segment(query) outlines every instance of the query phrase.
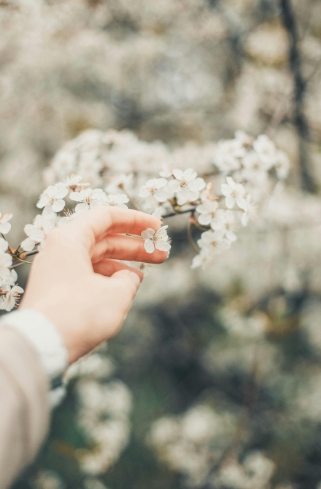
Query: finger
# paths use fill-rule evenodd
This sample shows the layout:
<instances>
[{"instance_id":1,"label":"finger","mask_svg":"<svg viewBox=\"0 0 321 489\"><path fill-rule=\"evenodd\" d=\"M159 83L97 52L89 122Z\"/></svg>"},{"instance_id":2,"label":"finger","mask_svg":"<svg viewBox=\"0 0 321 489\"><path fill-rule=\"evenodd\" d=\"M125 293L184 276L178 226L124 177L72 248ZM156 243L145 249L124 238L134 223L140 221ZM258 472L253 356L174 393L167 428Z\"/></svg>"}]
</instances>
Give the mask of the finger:
<instances>
[{"instance_id":1,"label":"finger","mask_svg":"<svg viewBox=\"0 0 321 489\"><path fill-rule=\"evenodd\" d=\"M141 281L137 274L129 270L121 270L116 272L108 279L113 285L115 290L119 289L121 292L121 303L123 312L126 314L131 306L131 304L139 288Z\"/></svg>"},{"instance_id":2,"label":"finger","mask_svg":"<svg viewBox=\"0 0 321 489\"><path fill-rule=\"evenodd\" d=\"M150 263L162 263L168 258L168 252L156 250L152 253L147 253L144 247L144 240L138 238L117 234L107 236L95 245L92 257L92 262L96 263L100 261L104 258L112 258L120 260L135 261Z\"/></svg>"},{"instance_id":3,"label":"finger","mask_svg":"<svg viewBox=\"0 0 321 489\"><path fill-rule=\"evenodd\" d=\"M87 249L92 249L96 241L99 241L109 233L126 233L139 235L148 228L156 230L160 228L162 224L160 220L156 217L136 210L124 209L112 206L98 206L93 209L82 213L67 225L69 234L76 241L80 240Z\"/></svg>"},{"instance_id":4,"label":"finger","mask_svg":"<svg viewBox=\"0 0 321 489\"><path fill-rule=\"evenodd\" d=\"M117 272L123 270L128 270L132 272L137 274L141 282L145 276L142 271L123 263L116 260L108 259L103 259L94 265L94 271L99 274L110 277Z\"/></svg>"}]
</instances>

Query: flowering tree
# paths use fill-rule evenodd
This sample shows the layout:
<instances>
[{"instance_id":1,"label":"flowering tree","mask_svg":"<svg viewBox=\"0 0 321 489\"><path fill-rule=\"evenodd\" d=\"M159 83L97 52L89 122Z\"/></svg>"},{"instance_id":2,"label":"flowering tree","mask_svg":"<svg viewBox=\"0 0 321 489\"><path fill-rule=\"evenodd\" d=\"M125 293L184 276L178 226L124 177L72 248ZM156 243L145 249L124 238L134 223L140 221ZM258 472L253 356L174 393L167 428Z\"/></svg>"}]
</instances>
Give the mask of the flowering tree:
<instances>
[{"instance_id":1,"label":"flowering tree","mask_svg":"<svg viewBox=\"0 0 321 489\"><path fill-rule=\"evenodd\" d=\"M69 395L53 417L53 428L44 454L18 485L20 489L45 488L117 489L130 488L309 489L321 481L319 448L321 343L320 338L321 285L320 114L320 7L315 0L179 0L150 1L76 0L9 0L0 4L0 211L1 308L10 310L20 298L33 255L39 251L49 231L96 204L126 206L163 216L163 227L155 234L148 230L141 237L151 253L155 246L171 247L169 260L160 267L136 264L151 274L144 282L120 336L69 371Z\"/></svg>"}]
</instances>

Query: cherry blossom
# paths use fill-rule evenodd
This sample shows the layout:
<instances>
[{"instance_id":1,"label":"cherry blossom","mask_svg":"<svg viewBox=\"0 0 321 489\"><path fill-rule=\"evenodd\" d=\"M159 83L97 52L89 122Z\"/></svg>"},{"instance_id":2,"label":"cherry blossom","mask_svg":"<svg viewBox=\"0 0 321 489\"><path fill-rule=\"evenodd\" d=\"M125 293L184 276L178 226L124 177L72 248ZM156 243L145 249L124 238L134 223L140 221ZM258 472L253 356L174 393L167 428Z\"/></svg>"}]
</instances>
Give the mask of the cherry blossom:
<instances>
[{"instance_id":1,"label":"cherry blossom","mask_svg":"<svg viewBox=\"0 0 321 489\"><path fill-rule=\"evenodd\" d=\"M25 232L28 237L22 241L21 246L22 249L27 252L33 250L36 244L42 244L49 233L52 230L56 227L55 219L57 215L44 210L44 214L36 216L33 224L27 224L24 229Z\"/></svg>"},{"instance_id":2,"label":"cherry blossom","mask_svg":"<svg viewBox=\"0 0 321 489\"><path fill-rule=\"evenodd\" d=\"M70 199L74 201L79 202L75 208L76 213L79 213L94 207L98 205L102 205L107 203L106 196L105 192L101 189L96 189L89 188L79 191L71 192Z\"/></svg>"},{"instance_id":3,"label":"cherry blossom","mask_svg":"<svg viewBox=\"0 0 321 489\"><path fill-rule=\"evenodd\" d=\"M147 204L151 207L156 203L161 202L165 202L168 197L168 191L166 188L168 181L164 178L156 178L148 181L140 188L139 192L139 196L145 199Z\"/></svg>"},{"instance_id":4,"label":"cherry blossom","mask_svg":"<svg viewBox=\"0 0 321 489\"><path fill-rule=\"evenodd\" d=\"M81 175L71 174L71 175L67 177L63 180L62 185L69 188L69 189L74 191L78 191L90 185L89 183L81 182L82 178L82 176Z\"/></svg>"},{"instance_id":5,"label":"cherry blossom","mask_svg":"<svg viewBox=\"0 0 321 489\"><path fill-rule=\"evenodd\" d=\"M110 206L116 206L122 208L127 208L129 207L125 204L129 202L129 199L126 194L111 194L106 196L106 204Z\"/></svg>"},{"instance_id":6,"label":"cherry blossom","mask_svg":"<svg viewBox=\"0 0 321 489\"><path fill-rule=\"evenodd\" d=\"M0 270L3 268L7 268L11 266L12 264L12 256L6 252L8 248L8 243L5 239L1 238L0 239Z\"/></svg>"},{"instance_id":7,"label":"cherry blossom","mask_svg":"<svg viewBox=\"0 0 321 489\"><path fill-rule=\"evenodd\" d=\"M211 221L211 226L214 231L221 231L222 233L229 241L234 242L237 238L235 232L237 228L237 224L234 211L229 210L219 209L216 214L215 218Z\"/></svg>"},{"instance_id":8,"label":"cherry blossom","mask_svg":"<svg viewBox=\"0 0 321 489\"><path fill-rule=\"evenodd\" d=\"M261 135L253 142L253 148L257 153L262 162L265 166L265 169L268 170L275 164L277 156L277 151L274 143L265 135Z\"/></svg>"},{"instance_id":9,"label":"cherry blossom","mask_svg":"<svg viewBox=\"0 0 321 489\"><path fill-rule=\"evenodd\" d=\"M22 293L24 292L24 289L19 286L16 285L11 288L7 286L1 288L1 294L5 294L0 296L0 310L4 310L8 311L8 312L14 308Z\"/></svg>"},{"instance_id":10,"label":"cherry blossom","mask_svg":"<svg viewBox=\"0 0 321 489\"><path fill-rule=\"evenodd\" d=\"M225 197L226 206L230 209L234 208L235 204L242 209L244 208L245 204L246 193L245 189L243 185L235 182L232 177L226 177L227 184L221 184L222 193Z\"/></svg>"},{"instance_id":11,"label":"cherry blossom","mask_svg":"<svg viewBox=\"0 0 321 489\"><path fill-rule=\"evenodd\" d=\"M196 210L199 214L198 219L197 217L198 221L201 225L211 225L212 220L214 219L219 205L217 201L204 200L201 204L196 207Z\"/></svg>"},{"instance_id":12,"label":"cherry blossom","mask_svg":"<svg viewBox=\"0 0 321 489\"><path fill-rule=\"evenodd\" d=\"M153 253L157 249L161 251L169 251L171 247L167 233L168 224L155 231L150 228L147 229L142 232L141 235L144 240L144 247L147 253Z\"/></svg>"},{"instance_id":13,"label":"cherry blossom","mask_svg":"<svg viewBox=\"0 0 321 489\"><path fill-rule=\"evenodd\" d=\"M62 199L68 194L68 190L65 186L61 185L50 185L41 195L39 200L36 206L41 209L45 207L50 208L55 212L60 212L65 206L65 201Z\"/></svg>"},{"instance_id":14,"label":"cherry blossom","mask_svg":"<svg viewBox=\"0 0 321 489\"><path fill-rule=\"evenodd\" d=\"M11 227L11 224L7 221L11 220L12 216L12 214L7 214L1 215L1 212L0 214L0 233L2 234L6 234L10 231Z\"/></svg>"},{"instance_id":15,"label":"cherry blossom","mask_svg":"<svg viewBox=\"0 0 321 489\"><path fill-rule=\"evenodd\" d=\"M210 230L203 233L197 243L201 250L199 254L194 257L192 264L192 268L196 268L211 262L214 256L228 249L231 245L231 241L223 237L224 233L220 230L218 231L214 231Z\"/></svg>"},{"instance_id":16,"label":"cherry blossom","mask_svg":"<svg viewBox=\"0 0 321 489\"><path fill-rule=\"evenodd\" d=\"M240 163L241 159L246 155L246 149L244 148L242 140L238 138L234 139L225 141L219 141L216 150L214 157L214 164L224 173L228 173L232 171L236 170L240 168Z\"/></svg>"},{"instance_id":17,"label":"cherry blossom","mask_svg":"<svg viewBox=\"0 0 321 489\"><path fill-rule=\"evenodd\" d=\"M172 173L175 179L170 181L168 185L170 190L174 193L177 199L179 205L183 205L188 202L195 202L199 197L200 191L204 189L206 185L204 180L201 178L197 178L197 173L192 169L190 168L184 171L178 169L174 169Z\"/></svg>"},{"instance_id":18,"label":"cherry blossom","mask_svg":"<svg viewBox=\"0 0 321 489\"><path fill-rule=\"evenodd\" d=\"M242 213L241 222L244 227L248 225L250 221L252 221L256 219L257 215L257 207L254 202L253 203L252 197L249 193L246 198L244 209L243 208L244 212Z\"/></svg>"}]
</instances>

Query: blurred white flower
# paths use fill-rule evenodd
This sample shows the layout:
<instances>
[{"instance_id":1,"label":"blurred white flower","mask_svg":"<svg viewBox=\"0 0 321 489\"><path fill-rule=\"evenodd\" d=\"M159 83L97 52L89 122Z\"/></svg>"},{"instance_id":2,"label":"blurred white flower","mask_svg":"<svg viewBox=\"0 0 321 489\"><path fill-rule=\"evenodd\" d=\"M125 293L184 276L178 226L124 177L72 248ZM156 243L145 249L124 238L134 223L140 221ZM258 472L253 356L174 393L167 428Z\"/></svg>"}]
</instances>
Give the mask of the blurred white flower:
<instances>
[{"instance_id":1,"label":"blurred white flower","mask_svg":"<svg viewBox=\"0 0 321 489\"><path fill-rule=\"evenodd\" d=\"M253 143L253 148L256 152L264 165L266 170L268 170L275 164L277 156L277 151L274 143L265 135L260 135Z\"/></svg>"},{"instance_id":2,"label":"blurred white flower","mask_svg":"<svg viewBox=\"0 0 321 489\"><path fill-rule=\"evenodd\" d=\"M200 214L197 218L198 222L202 225L211 225L212 220L214 219L218 208L218 202L216 201L206 200L196 207L196 211Z\"/></svg>"},{"instance_id":3,"label":"blurred white flower","mask_svg":"<svg viewBox=\"0 0 321 489\"><path fill-rule=\"evenodd\" d=\"M105 192L101 189L86 188L80 191L71 192L70 199L74 201L79 202L75 208L76 213L79 213L99 205L107 204L107 200Z\"/></svg>"},{"instance_id":4,"label":"blurred white flower","mask_svg":"<svg viewBox=\"0 0 321 489\"><path fill-rule=\"evenodd\" d=\"M42 215L37 215L35 219L33 224L27 224L24 228L25 233L28 237L21 242L21 248L25 251L32 251L36 244L43 244L44 240L48 235L56 226L55 219L56 221L56 214L50 211L50 208L46 207L44 210Z\"/></svg>"},{"instance_id":5,"label":"blurred white flower","mask_svg":"<svg viewBox=\"0 0 321 489\"><path fill-rule=\"evenodd\" d=\"M12 216L12 214L4 214L3 216L0 212L0 233L3 234L7 234L10 230L11 228L11 224L7 221L11 220Z\"/></svg>"},{"instance_id":6,"label":"blurred white flower","mask_svg":"<svg viewBox=\"0 0 321 489\"><path fill-rule=\"evenodd\" d=\"M201 190L205 188L206 185L204 180L201 178L197 178L197 173L192 169L188 169L184 171L176 169L172 172L175 179L168 182L168 186L170 190L177 198L178 204L182 205L188 202L194 202L198 200Z\"/></svg>"},{"instance_id":7,"label":"blurred white flower","mask_svg":"<svg viewBox=\"0 0 321 489\"><path fill-rule=\"evenodd\" d=\"M169 196L168 191L166 188L168 181L164 178L156 178L148 181L140 188L138 195L146 200L147 205L152 206L157 202L165 202Z\"/></svg>"},{"instance_id":8,"label":"blurred white flower","mask_svg":"<svg viewBox=\"0 0 321 489\"><path fill-rule=\"evenodd\" d=\"M128 206L125 204L129 202L129 199L126 194L110 194L106 196L106 204L110 206L115 206L121 208L126 208L127 210Z\"/></svg>"},{"instance_id":9,"label":"blurred white flower","mask_svg":"<svg viewBox=\"0 0 321 489\"><path fill-rule=\"evenodd\" d=\"M63 180L62 185L69 188L69 189L74 191L83 189L83 187L88 187L90 183L81 182L82 178L84 178L80 175L72 174L71 175L67 177Z\"/></svg>"},{"instance_id":10,"label":"blurred white flower","mask_svg":"<svg viewBox=\"0 0 321 489\"><path fill-rule=\"evenodd\" d=\"M161 251L169 251L171 247L167 233L168 226L166 225L155 231L153 229L149 228L143 231L141 235L144 240L144 247L147 253L153 253L157 249Z\"/></svg>"},{"instance_id":11,"label":"blurred white flower","mask_svg":"<svg viewBox=\"0 0 321 489\"><path fill-rule=\"evenodd\" d=\"M245 189L243 185L235 182L232 177L226 177L227 184L222 184L221 187L222 193L225 197L225 201L227 208L231 209L234 208L235 204L242 209L244 209L246 202L245 197L246 199L246 193Z\"/></svg>"},{"instance_id":12,"label":"blurred white flower","mask_svg":"<svg viewBox=\"0 0 321 489\"><path fill-rule=\"evenodd\" d=\"M222 231L224 236L230 241L232 242L236 241L237 237L236 238L235 232L237 228L237 224L234 211L229 210L219 209L215 217L212 221L211 226L214 231Z\"/></svg>"},{"instance_id":13,"label":"blurred white flower","mask_svg":"<svg viewBox=\"0 0 321 489\"><path fill-rule=\"evenodd\" d=\"M242 213L241 222L244 227L248 225L250 221L254 221L257 217L257 207L255 203L253 201L252 197L249 193L246 197L244 208L243 207L244 212Z\"/></svg>"},{"instance_id":14,"label":"blurred white flower","mask_svg":"<svg viewBox=\"0 0 321 489\"><path fill-rule=\"evenodd\" d=\"M68 194L68 190L65 186L61 185L55 185L57 186L50 185L41 195L39 200L36 206L41 209L45 207L50 208L55 212L60 212L65 206L64 197Z\"/></svg>"},{"instance_id":15,"label":"blurred white flower","mask_svg":"<svg viewBox=\"0 0 321 489\"><path fill-rule=\"evenodd\" d=\"M240 161L246 154L246 150L243 145L243 142L241 138L229 140L218 142L214 157L214 165L218 167L220 171L226 174L236 170L240 168Z\"/></svg>"},{"instance_id":16,"label":"blurred white flower","mask_svg":"<svg viewBox=\"0 0 321 489\"><path fill-rule=\"evenodd\" d=\"M1 287L1 294L5 294L0 296L0 309L3 310L10 311L14 308L20 297L20 296L24 291L25 290L20 287L16 285L11 288L10 286Z\"/></svg>"}]
</instances>

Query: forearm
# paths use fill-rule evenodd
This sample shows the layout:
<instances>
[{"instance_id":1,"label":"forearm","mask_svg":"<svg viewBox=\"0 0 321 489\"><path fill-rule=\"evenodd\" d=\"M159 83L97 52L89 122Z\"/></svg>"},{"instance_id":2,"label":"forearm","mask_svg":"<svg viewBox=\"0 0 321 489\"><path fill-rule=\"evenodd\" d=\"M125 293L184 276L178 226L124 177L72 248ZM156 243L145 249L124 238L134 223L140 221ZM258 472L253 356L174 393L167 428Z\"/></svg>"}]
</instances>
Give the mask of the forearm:
<instances>
[{"instance_id":1,"label":"forearm","mask_svg":"<svg viewBox=\"0 0 321 489\"><path fill-rule=\"evenodd\" d=\"M38 353L32 344L23 334L10 326L6 326L4 317L1 322L0 333L0 397L1 401L0 430L0 489L7 489L24 467L32 461L43 441L48 428L50 410L49 405L49 381Z\"/></svg>"}]
</instances>

